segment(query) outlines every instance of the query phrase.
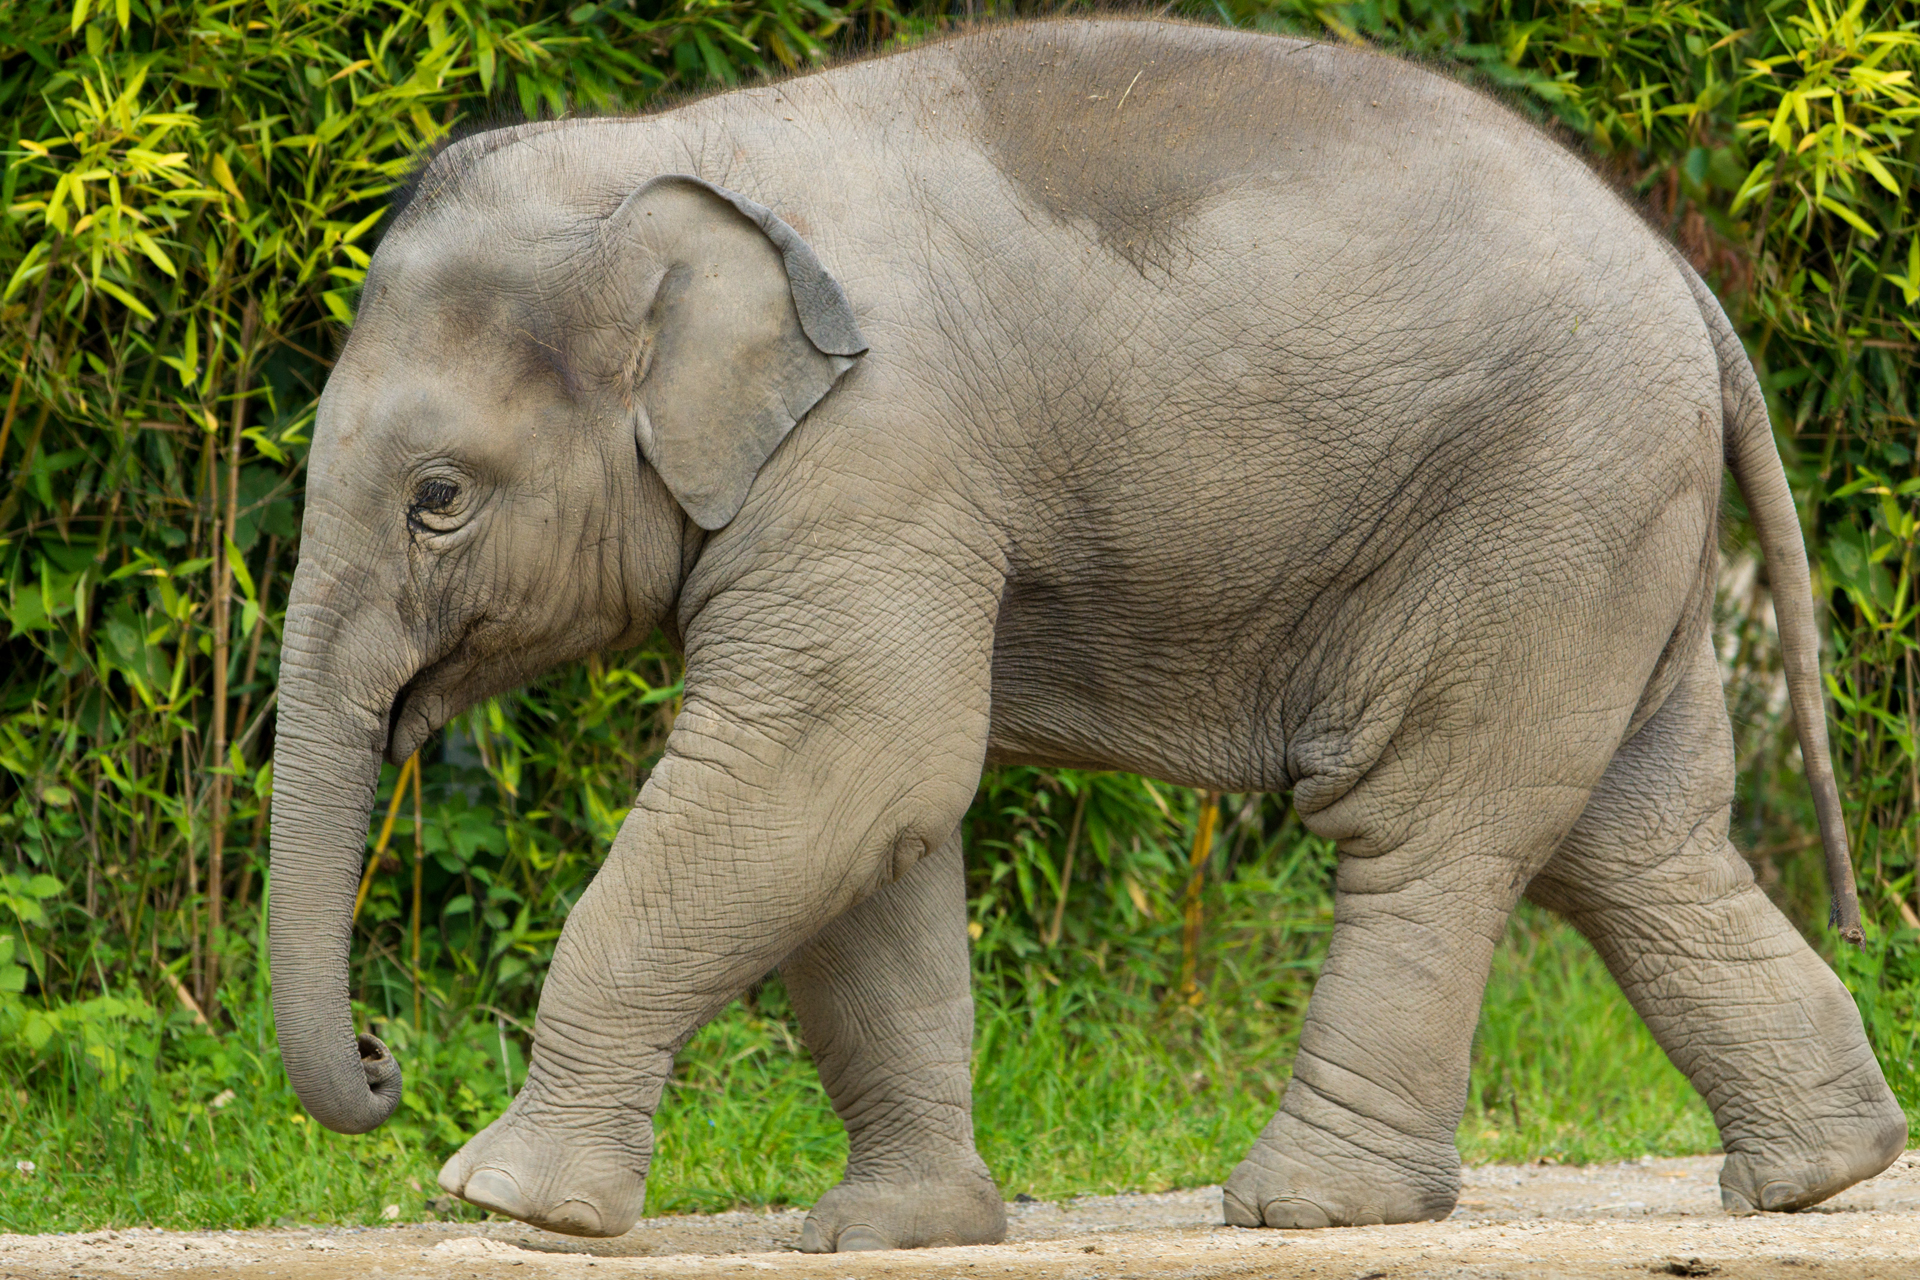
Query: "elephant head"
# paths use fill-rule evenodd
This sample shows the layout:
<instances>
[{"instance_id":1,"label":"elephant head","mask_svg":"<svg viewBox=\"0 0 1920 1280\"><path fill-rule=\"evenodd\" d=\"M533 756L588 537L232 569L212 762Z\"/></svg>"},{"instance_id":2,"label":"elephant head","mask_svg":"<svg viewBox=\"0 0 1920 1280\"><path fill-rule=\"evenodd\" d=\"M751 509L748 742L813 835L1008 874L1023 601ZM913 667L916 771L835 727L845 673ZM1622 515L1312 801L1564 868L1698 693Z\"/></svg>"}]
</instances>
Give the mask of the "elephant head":
<instances>
[{"instance_id":1,"label":"elephant head","mask_svg":"<svg viewBox=\"0 0 1920 1280\"><path fill-rule=\"evenodd\" d=\"M348 978L351 915L382 758L399 763L459 710L561 663L642 639L668 614L703 530L718 530L737 514L763 461L867 348L841 290L793 229L760 205L689 176L660 176L629 192L572 197L564 171L498 163L492 134L450 148L430 166L370 262L358 316L320 400L308 469L306 510L281 659L272 833L271 957L277 1030L288 1075L311 1115L338 1132L363 1132L383 1123L400 1100L399 1070L377 1038L353 1033Z\"/></svg>"}]
</instances>

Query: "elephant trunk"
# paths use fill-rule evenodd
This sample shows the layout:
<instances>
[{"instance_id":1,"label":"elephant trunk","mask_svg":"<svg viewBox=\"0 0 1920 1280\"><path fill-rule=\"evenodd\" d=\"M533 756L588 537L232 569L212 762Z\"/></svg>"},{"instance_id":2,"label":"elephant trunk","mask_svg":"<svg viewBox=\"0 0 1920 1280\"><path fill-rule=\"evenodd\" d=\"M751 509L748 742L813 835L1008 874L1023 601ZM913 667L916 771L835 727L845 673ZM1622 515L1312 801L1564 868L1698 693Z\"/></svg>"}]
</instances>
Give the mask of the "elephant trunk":
<instances>
[{"instance_id":1,"label":"elephant trunk","mask_svg":"<svg viewBox=\"0 0 1920 1280\"><path fill-rule=\"evenodd\" d=\"M302 585L296 577L281 665L272 803L270 928L272 991L277 1034L285 1069L303 1105L317 1121L338 1132L360 1134L387 1121L401 1098L401 1070L378 1038L354 1032L349 993L349 958L353 913L388 727L386 713L402 680L386 691L368 690L366 680L337 679L340 615L299 600Z\"/></svg>"}]
</instances>

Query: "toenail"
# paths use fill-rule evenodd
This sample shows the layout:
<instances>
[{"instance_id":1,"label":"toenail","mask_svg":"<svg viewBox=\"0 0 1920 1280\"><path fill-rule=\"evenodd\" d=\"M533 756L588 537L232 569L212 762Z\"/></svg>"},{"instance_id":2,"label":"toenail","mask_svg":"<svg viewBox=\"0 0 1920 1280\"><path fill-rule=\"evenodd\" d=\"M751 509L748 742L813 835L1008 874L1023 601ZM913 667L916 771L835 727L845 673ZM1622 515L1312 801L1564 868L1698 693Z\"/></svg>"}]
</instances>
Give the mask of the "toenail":
<instances>
[{"instance_id":1,"label":"toenail","mask_svg":"<svg viewBox=\"0 0 1920 1280\"><path fill-rule=\"evenodd\" d=\"M604 1229L600 1213L591 1203L578 1199L568 1199L546 1216L546 1224L552 1229L565 1233L586 1236L602 1236L608 1233Z\"/></svg>"},{"instance_id":2,"label":"toenail","mask_svg":"<svg viewBox=\"0 0 1920 1280\"><path fill-rule=\"evenodd\" d=\"M459 1195L465 1179L456 1171L456 1165L463 1163L457 1155L445 1162L439 1171L436 1181L442 1190L453 1195Z\"/></svg>"},{"instance_id":3,"label":"toenail","mask_svg":"<svg viewBox=\"0 0 1920 1280\"><path fill-rule=\"evenodd\" d=\"M1307 1200L1289 1197L1272 1200L1264 1206L1263 1219L1269 1227L1281 1229L1319 1229L1331 1226L1331 1219L1319 1205Z\"/></svg>"},{"instance_id":4,"label":"toenail","mask_svg":"<svg viewBox=\"0 0 1920 1280\"><path fill-rule=\"evenodd\" d=\"M527 1208L516 1181L509 1172L493 1168L483 1168L471 1174L459 1194L465 1199L481 1207L522 1220L527 1217Z\"/></svg>"},{"instance_id":5,"label":"toenail","mask_svg":"<svg viewBox=\"0 0 1920 1280\"><path fill-rule=\"evenodd\" d=\"M1223 1199L1222 1212L1225 1223L1230 1226L1258 1228L1264 1225L1262 1216L1254 1211L1246 1202L1229 1188L1223 1190Z\"/></svg>"},{"instance_id":6,"label":"toenail","mask_svg":"<svg viewBox=\"0 0 1920 1280\"><path fill-rule=\"evenodd\" d=\"M842 1230L836 1242L836 1252L874 1251L891 1249L895 1246L870 1225L856 1224Z\"/></svg>"},{"instance_id":7,"label":"toenail","mask_svg":"<svg viewBox=\"0 0 1920 1280\"><path fill-rule=\"evenodd\" d=\"M1801 1188L1789 1183L1777 1181L1769 1183L1762 1189L1760 1199L1762 1206L1769 1211L1786 1211L1796 1206L1803 1194Z\"/></svg>"}]
</instances>

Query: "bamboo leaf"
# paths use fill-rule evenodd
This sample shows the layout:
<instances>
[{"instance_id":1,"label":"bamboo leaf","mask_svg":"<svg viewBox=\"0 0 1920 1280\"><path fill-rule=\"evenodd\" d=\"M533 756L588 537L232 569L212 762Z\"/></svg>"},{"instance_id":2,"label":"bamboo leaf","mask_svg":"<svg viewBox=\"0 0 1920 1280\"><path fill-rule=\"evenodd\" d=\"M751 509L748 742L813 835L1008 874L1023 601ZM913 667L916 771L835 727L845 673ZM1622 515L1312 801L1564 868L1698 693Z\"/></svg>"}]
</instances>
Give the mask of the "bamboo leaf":
<instances>
[{"instance_id":1,"label":"bamboo leaf","mask_svg":"<svg viewBox=\"0 0 1920 1280\"><path fill-rule=\"evenodd\" d=\"M179 272L172 260L156 242L144 232L135 232L133 238L136 245L152 262L171 278L178 278Z\"/></svg>"},{"instance_id":2,"label":"bamboo leaf","mask_svg":"<svg viewBox=\"0 0 1920 1280\"><path fill-rule=\"evenodd\" d=\"M1818 201L1819 206L1841 218L1870 238L1878 238L1879 233L1854 211L1828 197L1820 197Z\"/></svg>"},{"instance_id":3,"label":"bamboo leaf","mask_svg":"<svg viewBox=\"0 0 1920 1280\"><path fill-rule=\"evenodd\" d=\"M1890 192L1899 195L1902 191L1901 186L1873 153L1863 150L1858 153L1858 158L1861 164L1880 185Z\"/></svg>"},{"instance_id":4,"label":"bamboo leaf","mask_svg":"<svg viewBox=\"0 0 1920 1280\"><path fill-rule=\"evenodd\" d=\"M240 588L243 596L248 602L257 603L257 594L251 574L242 555L230 537L224 537L224 547L227 568Z\"/></svg>"},{"instance_id":5,"label":"bamboo leaf","mask_svg":"<svg viewBox=\"0 0 1920 1280\"><path fill-rule=\"evenodd\" d=\"M217 152L212 155L210 165L216 184L236 201L244 202L244 198L235 180L229 165L224 156Z\"/></svg>"},{"instance_id":6,"label":"bamboo leaf","mask_svg":"<svg viewBox=\"0 0 1920 1280\"><path fill-rule=\"evenodd\" d=\"M94 286L114 298L143 319L150 321L155 319L153 312L144 304L124 289L107 278L98 278L93 281Z\"/></svg>"}]
</instances>

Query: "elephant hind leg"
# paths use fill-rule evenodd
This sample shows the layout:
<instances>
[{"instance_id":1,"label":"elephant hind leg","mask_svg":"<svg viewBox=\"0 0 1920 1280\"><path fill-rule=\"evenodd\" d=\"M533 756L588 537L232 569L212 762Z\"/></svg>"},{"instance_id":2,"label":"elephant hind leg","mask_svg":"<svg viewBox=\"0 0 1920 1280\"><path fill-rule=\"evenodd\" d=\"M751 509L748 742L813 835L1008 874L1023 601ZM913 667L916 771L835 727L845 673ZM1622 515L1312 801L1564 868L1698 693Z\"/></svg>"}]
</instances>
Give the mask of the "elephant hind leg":
<instances>
[{"instance_id":1,"label":"elephant hind leg","mask_svg":"<svg viewBox=\"0 0 1920 1280\"><path fill-rule=\"evenodd\" d=\"M1847 990L1760 890L1727 836L1734 778L1731 734L1712 652L1703 642L1664 705L1617 754L1578 823L1528 891L1528 897L1562 914L1592 942L1660 1045L1710 1105L1727 1155L1720 1178L1724 1205L1736 1212L1803 1209L1885 1169L1904 1148L1908 1130L1903 1112L1886 1084Z\"/></svg>"},{"instance_id":2,"label":"elephant hind leg","mask_svg":"<svg viewBox=\"0 0 1920 1280\"><path fill-rule=\"evenodd\" d=\"M802 1250L809 1252L998 1243L1006 1233L1005 1205L974 1144L971 1085L972 1005L961 841L957 832L892 884L849 910L783 963L780 970L829 1096L849 1135L846 1177L815 1204L803 1227Z\"/></svg>"},{"instance_id":3,"label":"elephant hind leg","mask_svg":"<svg viewBox=\"0 0 1920 1280\"><path fill-rule=\"evenodd\" d=\"M1428 809L1415 832L1395 846L1363 857L1343 851L1338 872L1333 935L1303 1025L1291 1080L1280 1108L1226 1184L1223 1205L1227 1224L1247 1227L1310 1228L1444 1219L1455 1208L1460 1186L1456 1133L1467 1099L1472 1040L1494 949L1531 873L1543 864L1584 801L1585 787L1513 784ZM1375 772L1389 796L1417 793L1403 773Z\"/></svg>"}]
</instances>

